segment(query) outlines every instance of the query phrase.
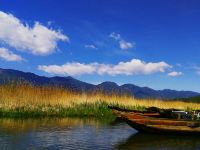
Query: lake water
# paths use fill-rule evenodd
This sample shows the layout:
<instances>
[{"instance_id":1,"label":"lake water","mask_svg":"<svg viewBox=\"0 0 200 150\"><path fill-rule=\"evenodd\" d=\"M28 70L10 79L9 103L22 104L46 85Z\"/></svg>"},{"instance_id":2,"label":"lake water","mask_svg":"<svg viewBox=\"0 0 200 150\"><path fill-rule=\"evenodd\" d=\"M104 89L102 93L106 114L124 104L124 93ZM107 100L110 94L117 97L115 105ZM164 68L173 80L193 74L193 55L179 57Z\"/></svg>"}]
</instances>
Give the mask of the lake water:
<instances>
[{"instance_id":1,"label":"lake water","mask_svg":"<svg viewBox=\"0 0 200 150\"><path fill-rule=\"evenodd\" d=\"M136 133L138 132L127 125L128 124L118 121L114 121L110 123L104 122L100 122L96 120L92 119L77 119L73 118L57 119L44 119L27 119L23 120L7 119L0 119L0 150L21 150L48 149L52 150L63 149L71 150L72 149L76 150L83 149L87 150L92 149L96 150L105 149L119 149L148 150L186 150L195 149L200 150L200 137L188 136L168 136L160 135L144 134Z\"/></svg>"}]
</instances>

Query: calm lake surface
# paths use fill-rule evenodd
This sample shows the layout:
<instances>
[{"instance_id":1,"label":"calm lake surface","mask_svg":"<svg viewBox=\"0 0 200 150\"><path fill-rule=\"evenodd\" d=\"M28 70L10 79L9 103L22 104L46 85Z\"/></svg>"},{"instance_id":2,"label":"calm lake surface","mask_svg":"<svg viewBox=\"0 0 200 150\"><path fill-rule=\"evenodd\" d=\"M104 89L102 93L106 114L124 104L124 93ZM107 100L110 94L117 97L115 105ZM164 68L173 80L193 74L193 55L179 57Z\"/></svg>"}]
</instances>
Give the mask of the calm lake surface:
<instances>
[{"instance_id":1,"label":"calm lake surface","mask_svg":"<svg viewBox=\"0 0 200 150\"><path fill-rule=\"evenodd\" d=\"M26 119L22 120L10 119L0 119L0 150L5 150L9 149L14 150L21 150L48 149L52 150L61 149L72 149L76 150L83 149L87 150L90 149L98 150L103 149L122 149L145 150L186 150L195 149L200 150L200 137L188 136L167 136L163 135L141 134L137 133L137 131L131 128L125 123L119 121L115 121L110 123L102 122L92 119L77 119L73 118L57 119L49 119Z\"/></svg>"}]
</instances>

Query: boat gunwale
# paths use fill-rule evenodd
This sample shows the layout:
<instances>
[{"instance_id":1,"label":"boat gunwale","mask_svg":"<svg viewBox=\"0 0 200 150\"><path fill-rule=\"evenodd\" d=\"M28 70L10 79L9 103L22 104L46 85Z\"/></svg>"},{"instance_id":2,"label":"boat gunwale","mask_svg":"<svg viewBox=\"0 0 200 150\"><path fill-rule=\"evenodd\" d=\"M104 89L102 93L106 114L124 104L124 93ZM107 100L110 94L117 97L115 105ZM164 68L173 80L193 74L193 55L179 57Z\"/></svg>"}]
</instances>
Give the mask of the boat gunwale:
<instances>
[{"instance_id":1,"label":"boat gunwale","mask_svg":"<svg viewBox=\"0 0 200 150\"><path fill-rule=\"evenodd\" d=\"M181 119L167 118L160 118L145 116L145 113L143 112L130 112L120 111L115 109L116 112L117 110L122 118L132 119L134 118L130 118L128 117L132 115L135 116L140 116L144 119L159 120L165 120L179 122L195 122L200 123L200 120L191 120ZM148 112L147 112L148 114L150 113Z\"/></svg>"}]
</instances>

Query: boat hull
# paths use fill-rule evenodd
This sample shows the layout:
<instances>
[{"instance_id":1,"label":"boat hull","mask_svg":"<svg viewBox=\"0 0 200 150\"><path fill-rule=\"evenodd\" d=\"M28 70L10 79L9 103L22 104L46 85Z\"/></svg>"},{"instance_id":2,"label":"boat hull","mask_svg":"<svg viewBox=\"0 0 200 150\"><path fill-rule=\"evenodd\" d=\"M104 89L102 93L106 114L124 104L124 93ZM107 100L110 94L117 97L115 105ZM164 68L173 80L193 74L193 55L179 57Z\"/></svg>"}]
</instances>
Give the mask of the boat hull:
<instances>
[{"instance_id":1,"label":"boat hull","mask_svg":"<svg viewBox=\"0 0 200 150\"><path fill-rule=\"evenodd\" d=\"M147 125L139 124L133 121L129 120L125 120L129 126L130 126L138 131L142 133L148 133L165 134L175 134L186 135L184 134L191 135L200 135L200 129L199 127L195 128L184 126L176 126L160 125Z\"/></svg>"},{"instance_id":2,"label":"boat hull","mask_svg":"<svg viewBox=\"0 0 200 150\"><path fill-rule=\"evenodd\" d=\"M129 125L140 132L144 133L148 133L167 134L177 134L200 135L200 121L186 120L181 120L166 118L159 118L159 115L154 114L156 113L148 114L150 113L126 112L114 110L113 112L119 117L125 121L126 121L128 125Z\"/></svg>"}]
</instances>

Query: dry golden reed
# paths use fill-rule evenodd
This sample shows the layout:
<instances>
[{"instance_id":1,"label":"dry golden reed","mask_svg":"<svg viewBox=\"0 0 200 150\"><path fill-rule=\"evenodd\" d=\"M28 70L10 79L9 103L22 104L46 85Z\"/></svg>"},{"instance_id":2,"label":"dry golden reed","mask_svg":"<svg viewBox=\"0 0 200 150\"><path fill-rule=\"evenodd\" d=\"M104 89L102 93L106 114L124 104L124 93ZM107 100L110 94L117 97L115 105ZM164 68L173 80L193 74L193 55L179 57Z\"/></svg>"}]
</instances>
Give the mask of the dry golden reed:
<instances>
[{"instance_id":1,"label":"dry golden reed","mask_svg":"<svg viewBox=\"0 0 200 150\"><path fill-rule=\"evenodd\" d=\"M132 97L128 96L107 95L101 93L89 94L84 94L76 93L60 88L44 86L42 87L36 87L29 84L11 84L5 85L0 86L0 108L2 109L11 110L20 107L26 107L34 110L35 107L42 106L52 106L73 107L78 105L76 104L94 104L98 102L102 102L108 105L116 106L120 106L125 108L156 107L166 109L170 108L183 109L187 109L200 110L200 104L177 101L167 101L157 100L143 99L137 100Z\"/></svg>"}]
</instances>

